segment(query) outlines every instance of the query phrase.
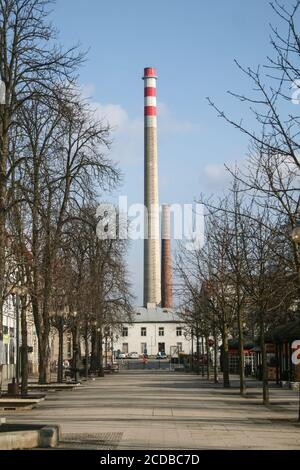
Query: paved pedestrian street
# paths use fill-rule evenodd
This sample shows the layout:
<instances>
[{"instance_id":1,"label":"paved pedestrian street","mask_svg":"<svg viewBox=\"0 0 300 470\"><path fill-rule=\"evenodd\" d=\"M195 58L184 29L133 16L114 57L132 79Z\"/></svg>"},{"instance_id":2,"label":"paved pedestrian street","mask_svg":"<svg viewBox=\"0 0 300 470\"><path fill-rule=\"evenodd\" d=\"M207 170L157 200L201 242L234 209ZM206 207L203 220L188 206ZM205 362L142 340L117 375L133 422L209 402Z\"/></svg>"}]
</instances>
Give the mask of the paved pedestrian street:
<instances>
[{"instance_id":1,"label":"paved pedestrian street","mask_svg":"<svg viewBox=\"0 0 300 470\"><path fill-rule=\"evenodd\" d=\"M296 421L298 405L298 393L290 390L271 388L271 405L267 407L261 405L261 389L257 387L259 383L253 380L248 381L248 398L240 398L238 388L238 381L234 379L232 388L224 390L220 384L216 385L196 375L158 370L147 371L131 370L85 382L78 390L54 392L48 394L46 400L34 410L23 412L1 412L1 416L5 416L9 422L25 422L49 424L60 424L62 433L60 447L70 449L255 449L300 449L300 427Z\"/></svg>"}]
</instances>

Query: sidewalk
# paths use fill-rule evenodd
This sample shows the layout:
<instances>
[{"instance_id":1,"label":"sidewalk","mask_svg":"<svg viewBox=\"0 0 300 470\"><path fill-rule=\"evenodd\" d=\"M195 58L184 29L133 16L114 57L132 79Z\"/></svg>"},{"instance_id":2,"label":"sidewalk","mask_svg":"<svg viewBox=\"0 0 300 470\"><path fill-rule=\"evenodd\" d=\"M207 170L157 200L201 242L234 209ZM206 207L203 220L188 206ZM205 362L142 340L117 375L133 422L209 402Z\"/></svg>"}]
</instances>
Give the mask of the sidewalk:
<instances>
[{"instance_id":1,"label":"sidewalk","mask_svg":"<svg viewBox=\"0 0 300 470\"><path fill-rule=\"evenodd\" d=\"M267 407L262 405L260 383L249 379L247 398L239 397L238 382L234 377L231 389L223 389L221 384L215 385L196 375L161 371L125 371L114 375L110 375L83 384L78 390L53 393L37 408L29 412L1 413L10 422L53 424L60 424L63 437L62 448L123 449L300 449L300 427L296 422L298 406L298 393L291 390L270 387L271 404Z\"/></svg>"}]
</instances>

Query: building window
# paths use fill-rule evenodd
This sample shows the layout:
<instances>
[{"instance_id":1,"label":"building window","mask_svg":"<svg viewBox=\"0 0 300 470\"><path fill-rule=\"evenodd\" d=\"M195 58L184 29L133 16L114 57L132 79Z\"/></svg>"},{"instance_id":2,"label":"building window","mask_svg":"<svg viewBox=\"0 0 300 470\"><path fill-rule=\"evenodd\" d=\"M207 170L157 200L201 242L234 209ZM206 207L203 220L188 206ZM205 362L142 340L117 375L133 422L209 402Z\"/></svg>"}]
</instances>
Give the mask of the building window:
<instances>
[{"instance_id":1,"label":"building window","mask_svg":"<svg viewBox=\"0 0 300 470\"><path fill-rule=\"evenodd\" d=\"M179 342L177 344L178 353L181 352L182 352L182 344L183 343Z\"/></svg>"},{"instance_id":2,"label":"building window","mask_svg":"<svg viewBox=\"0 0 300 470\"><path fill-rule=\"evenodd\" d=\"M141 336L146 336L146 327L141 327Z\"/></svg>"},{"instance_id":3,"label":"building window","mask_svg":"<svg viewBox=\"0 0 300 470\"><path fill-rule=\"evenodd\" d=\"M122 330L122 335L123 337L127 337L128 335L128 327L123 327Z\"/></svg>"},{"instance_id":4,"label":"building window","mask_svg":"<svg viewBox=\"0 0 300 470\"><path fill-rule=\"evenodd\" d=\"M176 327L176 336L182 336L182 327L180 326L178 327Z\"/></svg>"},{"instance_id":5,"label":"building window","mask_svg":"<svg viewBox=\"0 0 300 470\"><path fill-rule=\"evenodd\" d=\"M124 354L128 354L128 343L123 343L122 346L122 351Z\"/></svg>"},{"instance_id":6,"label":"building window","mask_svg":"<svg viewBox=\"0 0 300 470\"><path fill-rule=\"evenodd\" d=\"M164 327L159 327L159 332L158 330L159 336L164 336Z\"/></svg>"},{"instance_id":7,"label":"building window","mask_svg":"<svg viewBox=\"0 0 300 470\"><path fill-rule=\"evenodd\" d=\"M141 354L147 354L147 343L143 342L142 344L141 342Z\"/></svg>"}]
</instances>

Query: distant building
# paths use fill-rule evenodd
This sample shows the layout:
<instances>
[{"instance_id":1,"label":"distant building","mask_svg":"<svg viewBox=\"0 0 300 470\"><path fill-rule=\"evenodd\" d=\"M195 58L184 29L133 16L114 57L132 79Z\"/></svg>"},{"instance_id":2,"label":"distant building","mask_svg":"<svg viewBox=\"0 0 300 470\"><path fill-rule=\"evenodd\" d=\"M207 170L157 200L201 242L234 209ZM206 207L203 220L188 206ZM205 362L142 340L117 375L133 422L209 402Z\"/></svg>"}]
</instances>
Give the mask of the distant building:
<instances>
[{"instance_id":1,"label":"distant building","mask_svg":"<svg viewBox=\"0 0 300 470\"><path fill-rule=\"evenodd\" d=\"M170 207L165 203L162 208L161 259L159 252L160 245L159 230L158 164L157 147L156 90L157 73L155 67L145 67L143 76L144 84L144 200L147 211L144 245L144 306L136 308L132 323L123 325L121 333L117 335L113 347L114 351L119 351L125 354L135 352L141 355L146 354L150 356L156 356L158 352L163 352L169 356L178 355L179 351L190 355L192 348L191 340L186 334L186 326L183 320L173 308L173 286L172 275Z\"/></svg>"},{"instance_id":2,"label":"distant building","mask_svg":"<svg viewBox=\"0 0 300 470\"><path fill-rule=\"evenodd\" d=\"M164 352L169 356L177 355L179 351L188 354L191 352L191 340L187 337L184 322L173 310L159 307L150 308L138 307L134 316L132 324L124 324L121 333L117 335L117 340L114 344L114 350L122 352L126 354L132 352L136 352L141 355L146 353L150 356L154 356L159 352Z\"/></svg>"},{"instance_id":3,"label":"distant building","mask_svg":"<svg viewBox=\"0 0 300 470\"><path fill-rule=\"evenodd\" d=\"M10 380L16 376L17 339L17 330L15 297L11 294L4 300L3 317L3 344L1 347L1 357L0 359L3 365L3 380ZM27 309L27 340L31 352L28 353L28 366L30 374L36 374L38 370L38 343L32 314L30 308ZM22 345L21 336L20 317L21 313L19 311L19 344Z\"/></svg>"}]
</instances>

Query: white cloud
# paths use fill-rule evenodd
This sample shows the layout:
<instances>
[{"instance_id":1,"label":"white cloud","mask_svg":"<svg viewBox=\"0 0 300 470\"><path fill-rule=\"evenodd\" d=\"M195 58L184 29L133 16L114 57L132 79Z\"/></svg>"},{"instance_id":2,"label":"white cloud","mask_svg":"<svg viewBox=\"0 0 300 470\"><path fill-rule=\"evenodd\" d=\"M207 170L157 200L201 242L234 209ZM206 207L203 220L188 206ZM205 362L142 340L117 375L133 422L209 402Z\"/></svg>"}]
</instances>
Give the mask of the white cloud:
<instances>
[{"instance_id":1,"label":"white cloud","mask_svg":"<svg viewBox=\"0 0 300 470\"><path fill-rule=\"evenodd\" d=\"M109 124L112 130L112 138L113 142L110 154L112 158L121 163L121 165L126 164L134 164L143 157L143 139L144 133L143 110L141 105L141 112L139 117L130 117L126 109L119 104L108 103L106 104L91 101L91 104L95 111L98 118ZM163 103L158 103L158 129L161 136L166 137L171 134L185 133L192 132L196 127L190 122L176 119L169 110L167 105ZM83 88L85 96L93 90L92 86L87 86Z\"/></svg>"},{"instance_id":2,"label":"white cloud","mask_svg":"<svg viewBox=\"0 0 300 470\"><path fill-rule=\"evenodd\" d=\"M218 181L223 180L227 173L226 169L224 165L225 164L206 164L204 167L204 173L207 178L212 181Z\"/></svg>"},{"instance_id":3,"label":"white cloud","mask_svg":"<svg viewBox=\"0 0 300 470\"><path fill-rule=\"evenodd\" d=\"M230 173L226 170L225 165L220 163L212 164L208 163L204 164L203 168L200 168L200 176L199 178L201 187L205 191L213 192L217 192L226 188L230 181Z\"/></svg>"},{"instance_id":4,"label":"white cloud","mask_svg":"<svg viewBox=\"0 0 300 470\"><path fill-rule=\"evenodd\" d=\"M121 105L112 103L104 104L97 102L92 102L91 105L95 110L97 118L110 125L111 131L112 146L110 152L110 157L122 164L133 164L141 157L143 149L143 121L139 119L130 118L126 110Z\"/></svg>"},{"instance_id":5,"label":"white cloud","mask_svg":"<svg viewBox=\"0 0 300 470\"><path fill-rule=\"evenodd\" d=\"M180 120L173 116L170 110L166 104L162 102L158 102L158 124L159 132L162 134L180 133L181 134L189 133L197 130L199 128L188 120Z\"/></svg>"},{"instance_id":6,"label":"white cloud","mask_svg":"<svg viewBox=\"0 0 300 470\"><path fill-rule=\"evenodd\" d=\"M110 104L92 103L93 107L95 108L98 119L103 119L109 123L111 127L117 131L122 132L126 131L132 126L133 122L131 122L127 113L125 109L121 105L115 104Z\"/></svg>"}]
</instances>

